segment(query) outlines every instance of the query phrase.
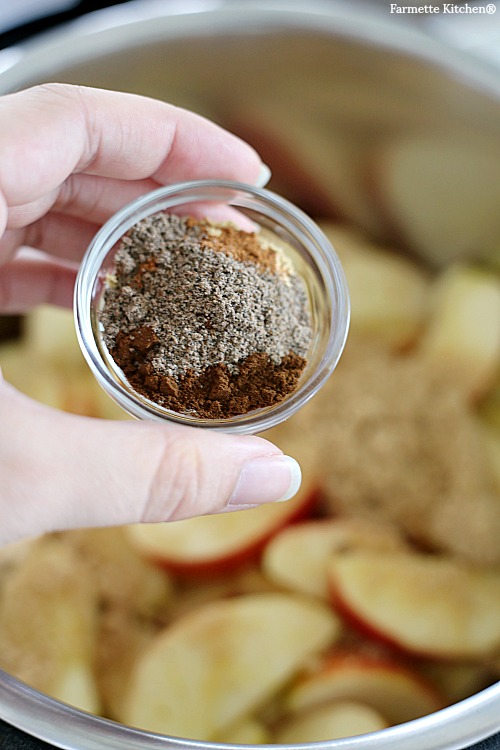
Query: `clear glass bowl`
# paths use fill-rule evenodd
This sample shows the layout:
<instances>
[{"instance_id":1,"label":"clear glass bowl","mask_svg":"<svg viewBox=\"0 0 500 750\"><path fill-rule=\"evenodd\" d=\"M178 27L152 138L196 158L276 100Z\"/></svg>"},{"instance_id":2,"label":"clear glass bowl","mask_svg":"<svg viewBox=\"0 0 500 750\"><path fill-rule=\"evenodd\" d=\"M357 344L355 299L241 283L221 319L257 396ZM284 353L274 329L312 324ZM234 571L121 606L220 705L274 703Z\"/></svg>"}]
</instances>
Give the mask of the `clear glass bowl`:
<instances>
[{"instance_id":1,"label":"clear glass bowl","mask_svg":"<svg viewBox=\"0 0 500 750\"><path fill-rule=\"evenodd\" d=\"M99 383L112 398L129 413L138 418L174 422L180 424L240 433L257 433L272 427L291 416L319 390L334 370L343 350L349 326L349 300L347 287L340 261L326 236L310 218L290 202L268 190L224 180L202 180L180 183L159 189L141 197L115 214L97 233L89 246L81 264L75 288L75 319L78 338L85 357ZM221 207L228 207L261 229L265 229L267 237L271 233L290 258L296 273L304 279L309 298L313 334L306 365L295 390L278 403L229 418L209 419L175 412L161 406L135 391L112 358L103 340L98 314L101 306L108 276L114 269L114 257L122 237L135 223L161 210L180 215L201 215L211 218L219 216Z\"/></svg>"}]
</instances>

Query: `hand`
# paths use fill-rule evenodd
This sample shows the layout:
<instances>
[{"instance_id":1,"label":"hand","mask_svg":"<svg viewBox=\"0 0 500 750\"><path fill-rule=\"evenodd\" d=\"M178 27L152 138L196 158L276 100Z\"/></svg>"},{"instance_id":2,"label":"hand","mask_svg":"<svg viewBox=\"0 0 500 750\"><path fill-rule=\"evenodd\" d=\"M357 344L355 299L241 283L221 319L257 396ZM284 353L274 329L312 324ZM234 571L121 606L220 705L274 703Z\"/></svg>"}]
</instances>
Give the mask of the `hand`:
<instances>
[{"instance_id":1,"label":"hand","mask_svg":"<svg viewBox=\"0 0 500 750\"><path fill-rule=\"evenodd\" d=\"M263 167L257 154L248 145L203 118L161 102L137 96L52 83L0 98L0 109L0 312L18 312L42 302L71 306L78 260L101 223L127 202L161 185L186 179L217 177L255 183ZM61 413L30 400L0 380L0 543L61 528L170 520L252 506L293 496L300 484L300 470L296 462L266 440L256 437L238 437L188 428L143 422L108 422ZM17 251L23 244L41 251L28 257Z\"/></svg>"}]
</instances>

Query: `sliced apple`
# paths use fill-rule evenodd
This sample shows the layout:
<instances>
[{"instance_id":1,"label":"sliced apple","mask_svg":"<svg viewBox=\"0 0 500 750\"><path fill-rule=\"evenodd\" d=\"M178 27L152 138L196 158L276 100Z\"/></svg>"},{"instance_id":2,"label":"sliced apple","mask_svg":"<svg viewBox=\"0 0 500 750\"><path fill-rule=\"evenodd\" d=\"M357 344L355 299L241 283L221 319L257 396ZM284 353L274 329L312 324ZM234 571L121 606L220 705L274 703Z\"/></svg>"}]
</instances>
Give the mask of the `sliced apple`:
<instances>
[{"instance_id":1,"label":"sliced apple","mask_svg":"<svg viewBox=\"0 0 500 750\"><path fill-rule=\"evenodd\" d=\"M497 140L479 143L470 137L443 135L443 137L405 137L398 140L393 138L378 151L373 168L373 194L380 211L393 225L398 233L424 258L434 264L444 265L454 260L467 257L493 257L500 233L500 215L498 209L500 198L500 152Z\"/></svg>"},{"instance_id":2,"label":"sliced apple","mask_svg":"<svg viewBox=\"0 0 500 750\"><path fill-rule=\"evenodd\" d=\"M486 393L495 381L500 365L500 278L494 274L472 267L456 265L446 270L438 280L434 290L433 307L428 326L421 341L421 349L427 356L453 373L458 384L474 399Z\"/></svg>"},{"instance_id":3,"label":"sliced apple","mask_svg":"<svg viewBox=\"0 0 500 750\"><path fill-rule=\"evenodd\" d=\"M133 601L127 609L113 608L103 608L99 616L95 650L94 673L104 715L116 721L125 721L125 705L129 681L137 660L159 632L161 625L154 621L141 616L133 611Z\"/></svg>"},{"instance_id":4,"label":"sliced apple","mask_svg":"<svg viewBox=\"0 0 500 750\"><path fill-rule=\"evenodd\" d=\"M31 398L54 408L63 409L65 400L62 378L51 364L44 360L32 355L20 342L13 344L3 345L0 349L0 365L4 379L20 391Z\"/></svg>"},{"instance_id":5,"label":"sliced apple","mask_svg":"<svg viewBox=\"0 0 500 750\"><path fill-rule=\"evenodd\" d=\"M499 511L500 513L500 428L493 427L486 423L480 422L480 429L484 442L484 447L486 460L491 472L494 487L498 495Z\"/></svg>"},{"instance_id":6,"label":"sliced apple","mask_svg":"<svg viewBox=\"0 0 500 750\"><path fill-rule=\"evenodd\" d=\"M484 663L455 663L431 661L419 663L419 670L427 680L432 683L450 705L473 695L491 684L491 674Z\"/></svg>"},{"instance_id":7,"label":"sliced apple","mask_svg":"<svg viewBox=\"0 0 500 750\"><path fill-rule=\"evenodd\" d=\"M293 713L338 700L350 700L362 703L374 709L384 716L391 725L403 723L434 712L443 707L444 701L432 684L411 669L403 666L393 659L377 657L354 651L336 652L325 658L314 670L300 678L290 691L286 703L287 708Z\"/></svg>"},{"instance_id":8,"label":"sliced apple","mask_svg":"<svg viewBox=\"0 0 500 750\"><path fill-rule=\"evenodd\" d=\"M258 556L267 541L283 527L305 516L313 508L317 494L315 489L305 487L296 497L283 503L269 504L253 509L193 518L180 521L149 525L140 524L129 526L128 532L131 542L144 557L180 574L195 576L211 576L233 570L235 566L244 564Z\"/></svg>"},{"instance_id":9,"label":"sliced apple","mask_svg":"<svg viewBox=\"0 0 500 750\"><path fill-rule=\"evenodd\" d=\"M92 415L102 419L119 420L130 420L132 419L131 415L115 402L98 383L90 372L89 369L89 375L92 379L93 383L93 400L95 413Z\"/></svg>"},{"instance_id":10,"label":"sliced apple","mask_svg":"<svg viewBox=\"0 0 500 750\"><path fill-rule=\"evenodd\" d=\"M14 542L0 547L0 597L3 584L11 575L14 571L20 567L28 556L33 546L39 542L35 537Z\"/></svg>"},{"instance_id":11,"label":"sliced apple","mask_svg":"<svg viewBox=\"0 0 500 750\"><path fill-rule=\"evenodd\" d=\"M338 637L340 627L336 616L324 605L309 599L281 593L251 595L220 601L199 608L176 622L157 637L138 661L130 683L125 720L130 725L186 738L210 740L251 714L289 680L315 654L329 647Z\"/></svg>"},{"instance_id":12,"label":"sliced apple","mask_svg":"<svg viewBox=\"0 0 500 750\"><path fill-rule=\"evenodd\" d=\"M0 365L4 378L20 391L37 401L57 409L87 416L110 418L122 418L126 415L105 393L84 363L82 367L71 362L71 357L66 363L62 359L62 352L52 360L47 352L44 356L38 350L33 351L22 342L0 346Z\"/></svg>"},{"instance_id":13,"label":"sliced apple","mask_svg":"<svg viewBox=\"0 0 500 750\"><path fill-rule=\"evenodd\" d=\"M327 599L329 598L329 587L327 575L328 562L333 552L348 549L400 549L404 547L404 540L394 527L373 521L358 519L323 519L314 521L307 521L288 527L275 536L266 547L262 559L263 572L274 582L293 590Z\"/></svg>"},{"instance_id":14,"label":"sliced apple","mask_svg":"<svg viewBox=\"0 0 500 750\"><path fill-rule=\"evenodd\" d=\"M376 247L362 231L350 225L327 219L318 219L317 224L330 241L340 259L341 263L345 263L352 255L358 255L364 253L367 249L372 252Z\"/></svg>"},{"instance_id":15,"label":"sliced apple","mask_svg":"<svg viewBox=\"0 0 500 750\"><path fill-rule=\"evenodd\" d=\"M0 666L34 687L60 700L91 712L99 712L100 706L93 674L93 660L96 626L96 602L82 563L68 547L57 540L47 538L33 545L22 562L5 581L0 602Z\"/></svg>"},{"instance_id":16,"label":"sliced apple","mask_svg":"<svg viewBox=\"0 0 500 750\"><path fill-rule=\"evenodd\" d=\"M171 603L173 596L173 584L167 573L146 561L129 541L127 527L107 527L75 530L64 533L64 539L80 557L87 570L87 574L102 608L107 611L116 609L130 612L132 617L158 618L164 616Z\"/></svg>"},{"instance_id":17,"label":"sliced apple","mask_svg":"<svg viewBox=\"0 0 500 750\"><path fill-rule=\"evenodd\" d=\"M351 304L351 332L355 334L379 336L382 341L396 348L405 347L414 342L421 331L428 313L430 284L427 274L415 263L396 253L375 245L358 233L344 229L340 230L330 223L323 223L322 227L340 256L348 284Z\"/></svg>"},{"instance_id":18,"label":"sliced apple","mask_svg":"<svg viewBox=\"0 0 500 750\"><path fill-rule=\"evenodd\" d=\"M478 410L482 420L490 426L500 432L500 372L494 386L483 400L482 400Z\"/></svg>"},{"instance_id":19,"label":"sliced apple","mask_svg":"<svg viewBox=\"0 0 500 750\"><path fill-rule=\"evenodd\" d=\"M76 366L86 370L86 364L77 339L73 314L71 310L49 305L40 305L26 315L24 328L25 332L24 340L26 347L32 355L42 358L56 366Z\"/></svg>"},{"instance_id":20,"label":"sliced apple","mask_svg":"<svg viewBox=\"0 0 500 750\"><path fill-rule=\"evenodd\" d=\"M244 595L282 590L265 576L256 562L226 573L222 576L216 576L212 578L184 577L178 579L175 594L168 613L171 620L184 616L190 611L217 599L221 599Z\"/></svg>"},{"instance_id":21,"label":"sliced apple","mask_svg":"<svg viewBox=\"0 0 500 750\"><path fill-rule=\"evenodd\" d=\"M226 729L221 735L215 738L217 742L222 742L228 744L261 745L269 743L271 740L270 732L264 724L253 717L249 717L240 721L235 725Z\"/></svg>"},{"instance_id":22,"label":"sliced apple","mask_svg":"<svg viewBox=\"0 0 500 750\"><path fill-rule=\"evenodd\" d=\"M328 567L328 574L335 606L351 623L370 635L409 652L429 657L448 659L467 659L482 658L500 648L500 575L495 571L473 567L456 559L409 552L391 552L356 551L333 555Z\"/></svg>"},{"instance_id":23,"label":"sliced apple","mask_svg":"<svg viewBox=\"0 0 500 750\"><path fill-rule=\"evenodd\" d=\"M353 137L351 128L337 128L325 122L324 118L311 116L310 112L299 113L294 105L293 117L288 117L285 104L274 97L261 100L259 107L248 110L242 107L238 111L231 113L226 125L254 146L272 170L275 188L289 197L315 216L335 216L360 224L370 231L378 232L380 228L380 214L374 210L365 189L364 175L367 149L366 140ZM282 126L285 117L286 127Z\"/></svg>"},{"instance_id":24,"label":"sliced apple","mask_svg":"<svg viewBox=\"0 0 500 750\"><path fill-rule=\"evenodd\" d=\"M321 705L293 716L276 731L273 738L274 743L283 744L308 743L361 735L382 730L388 726L386 719L372 708L364 704L348 701L340 701Z\"/></svg>"}]
</instances>

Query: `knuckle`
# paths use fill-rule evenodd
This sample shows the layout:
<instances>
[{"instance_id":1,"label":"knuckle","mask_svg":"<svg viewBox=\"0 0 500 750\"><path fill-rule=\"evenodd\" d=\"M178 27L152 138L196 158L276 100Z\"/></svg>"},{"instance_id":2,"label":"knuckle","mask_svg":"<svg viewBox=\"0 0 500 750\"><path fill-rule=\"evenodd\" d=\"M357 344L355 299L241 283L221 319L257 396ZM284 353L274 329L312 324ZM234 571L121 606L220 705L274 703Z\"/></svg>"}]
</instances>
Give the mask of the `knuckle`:
<instances>
[{"instance_id":1,"label":"knuckle","mask_svg":"<svg viewBox=\"0 0 500 750\"><path fill-rule=\"evenodd\" d=\"M31 92L36 96L55 98L63 98L66 100L69 98L74 98L75 94L79 87L68 83L49 82L38 84L32 87Z\"/></svg>"},{"instance_id":2,"label":"knuckle","mask_svg":"<svg viewBox=\"0 0 500 750\"><path fill-rule=\"evenodd\" d=\"M161 431L162 446L157 460L148 492L143 514L141 521L148 522L186 518L203 513L206 498L203 497L205 474L204 462L196 445L175 435Z\"/></svg>"},{"instance_id":3,"label":"knuckle","mask_svg":"<svg viewBox=\"0 0 500 750\"><path fill-rule=\"evenodd\" d=\"M70 175L60 187L58 196L55 204L54 209L58 211L63 211L73 215L79 216L83 206L86 216L93 215L98 209L103 196L103 187L98 180L95 180L93 176L81 175Z\"/></svg>"}]
</instances>

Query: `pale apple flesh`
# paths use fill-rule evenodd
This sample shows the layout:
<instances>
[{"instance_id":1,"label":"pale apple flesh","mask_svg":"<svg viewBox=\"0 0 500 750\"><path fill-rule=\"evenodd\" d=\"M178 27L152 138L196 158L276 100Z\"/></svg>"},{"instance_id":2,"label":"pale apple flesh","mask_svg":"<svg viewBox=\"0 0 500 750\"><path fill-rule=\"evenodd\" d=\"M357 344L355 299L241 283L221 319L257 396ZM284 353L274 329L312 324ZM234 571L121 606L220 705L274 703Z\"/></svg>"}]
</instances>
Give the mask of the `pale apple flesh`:
<instances>
[{"instance_id":1,"label":"pale apple flesh","mask_svg":"<svg viewBox=\"0 0 500 750\"><path fill-rule=\"evenodd\" d=\"M340 257L348 284L351 306L350 330L352 334L379 337L382 342L397 350L402 350L415 343L424 329L429 310L431 283L427 273L410 260L392 251L375 245L360 234L349 232L330 223L322 222L322 228Z\"/></svg>"},{"instance_id":2,"label":"pale apple flesh","mask_svg":"<svg viewBox=\"0 0 500 750\"><path fill-rule=\"evenodd\" d=\"M93 659L97 620L96 601L83 563L66 544L56 539L45 538L35 542L4 583L0 600L0 666L37 689L53 697L87 711L99 713L101 706L93 671Z\"/></svg>"},{"instance_id":3,"label":"pale apple flesh","mask_svg":"<svg viewBox=\"0 0 500 750\"><path fill-rule=\"evenodd\" d=\"M138 660L129 687L125 720L132 726L192 739L210 739L223 732L253 712L295 675L313 655L331 646L340 635L339 621L326 605L289 594L271 593L244 596L215 602L199 608L179 620L158 636Z\"/></svg>"},{"instance_id":4,"label":"pale apple flesh","mask_svg":"<svg viewBox=\"0 0 500 750\"><path fill-rule=\"evenodd\" d=\"M423 656L445 659L482 659L500 649L500 576L496 570L476 568L454 558L427 554L420 554L413 550L406 552L358 551L334 556L329 563L328 572L334 606L350 623L368 634L402 650Z\"/></svg>"},{"instance_id":5,"label":"pale apple flesh","mask_svg":"<svg viewBox=\"0 0 500 750\"><path fill-rule=\"evenodd\" d=\"M288 721L284 721L282 728L278 729L274 736L274 742L282 744L309 743L361 735L384 730L388 725L386 719L371 707L354 701L333 701L292 716Z\"/></svg>"},{"instance_id":6,"label":"pale apple flesh","mask_svg":"<svg viewBox=\"0 0 500 750\"><path fill-rule=\"evenodd\" d=\"M419 344L421 351L431 362L453 371L455 381L473 401L487 393L494 385L500 366L500 279L493 274L478 268L458 264L450 267L438 277L434 287L428 324Z\"/></svg>"},{"instance_id":7,"label":"pale apple flesh","mask_svg":"<svg viewBox=\"0 0 500 750\"><path fill-rule=\"evenodd\" d=\"M500 233L500 216L498 209L500 194L500 151L497 138L480 144L469 137L440 138L410 135L393 139L374 153L370 176L372 198L380 213L398 236L432 265L450 263L465 257L472 257L494 261Z\"/></svg>"},{"instance_id":8,"label":"pale apple flesh","mask_svg":"<svg viewBox=\"0 0 500 750\"><path fill-rule=\"evenodd\" d=\"M285 526L294 522L307 515L315 505L318 494L314 488L306 484L296 497L283 503L269 504L252 509L200 517L160 524L139 524L128 527L129 538L133 546L145 557L179 574L207 577L227 572L256 558L270 538Z\"/></svg>"},{"instance_id":9,"label":"pale apple flesh","mask_svg":"<svg viewBox=\"0 0 500 750\"><path fill-rule=\"evenodd\" d=\"M318 705L338 700L350 700L360 702L374 709L386 718L391 725L403 723L437 711L444 706L444 700L430 681L425 680L419 673L389 657L375 657L359 651L339 650L326 657L315 669L301 677L291 689L286 700L288 710L294 712L306 710Z\"/></svg>"},{"instance_id":10,"label":"pale apple flesh","mask_svg":"<svg viewBox=\"0 0 500 750\"><path fill-rule=\"evenodd\" d=\"M269 542L265 549L262 560L263 569L266 575L277 584L296 591L325 599L329 599L329 586L327 574L328 562L332 554L340 550L363 548L374 549L402 549L405 545L404 540L394 527L366 519L326 518L318 520L304 521L284 529Z\"/></svg>"},{"instance_id":11,"label":"pale apple flesh","mask_svg":"<svg viewBox=\"0 0 500 750\"><path fill-rule=\"evenodd\" d=\"M0 555L0 664L45 692L81 708L153 730L224 743L308 742L374 731L432 713L483 688L500 674L499 597L496 573L420 552L392 528L362 520L331 518L305 522L324 486L329 424L320 413L329 392L326 388L301 413L314 405L317 421L306 428L284 425L267 435L299 460L304 471L304 489L296 500L267 508L126 532L116 529L71 533ZM497 502L500 484L499 275L461 263L437 276L435 282L412 260L377 246L352 228L322 225L343 263L351 293L353 338L366 337L400 357L409 352L451 370L474 411L482 398L485 458L492 471L492 501ZM436 203L423 226L411 200L420 197L423 181L408 185L401 170L420 154L427 174L434 145L392 142L381 154L377 200L384 204L383 214L372 211L358 180L345 182L345 164L351 162L357 175L363 169L346 133L327 133L316 121L313 130L268 128L261 139L300 201L329 214L359 214L365 226L391 223L398 231L415 226L414 246L421 254L443 259L462 253L472 235L458 233L460 221L444 226ZM78 348L71 312L44 308L28 314L24 341L2 347L0 358L5 377L33 398L60 409L107 419L125 416L96 383ZM255 139L275 108L270 105L245 123ZM477 222L474 232L486 239L491 227ZM324 149L326 158L317 170L308 167ZM465 519L466 535L462 558L466 557L471 532ZM437 244L444 231L458 242ZM456 199L463 195L463 186L451 186ZM478 517L479 500L474 495L472 513ZM168 537L151 544L150 534L164 535ZM324 607L332 594L336 612ZM443 150L445 162L456 147ZM468 208L479 211L475 197Z\"/></svg>"}]
</instances>

